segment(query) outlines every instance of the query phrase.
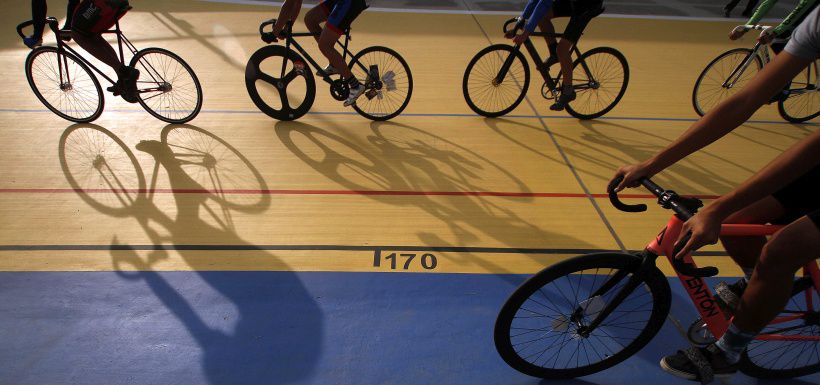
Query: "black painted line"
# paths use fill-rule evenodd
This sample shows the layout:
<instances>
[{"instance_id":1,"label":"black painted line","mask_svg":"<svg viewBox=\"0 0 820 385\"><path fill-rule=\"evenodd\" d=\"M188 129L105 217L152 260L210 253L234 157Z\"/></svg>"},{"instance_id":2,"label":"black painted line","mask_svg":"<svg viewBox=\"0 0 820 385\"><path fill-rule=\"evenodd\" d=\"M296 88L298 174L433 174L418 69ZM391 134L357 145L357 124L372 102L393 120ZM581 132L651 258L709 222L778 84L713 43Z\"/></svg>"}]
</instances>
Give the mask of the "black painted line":
<instances>
[{"instance_id":1,"label":"black painted line","mask_svg":"<svg viewBox=\"0 0 820 385\"><path fill-rule=\"evenodd\" d=\"M108 251L131 250L153 251L160 250L195 251L252 251L256 250L273 251L367 251L374 252L397 251L425 251L469 253L519 254L545 254L549 255L564 254L584 254L606 252L619 252L620 250L568 248L519 248L485 247L433 246L392 245L363 246L341 245L205 245L197 244L163 245L147 244L149 245L0 245L0 251ZM728 256L724 251L701 251L694 254L696 256Z\"/></svg>"}]
</instances>

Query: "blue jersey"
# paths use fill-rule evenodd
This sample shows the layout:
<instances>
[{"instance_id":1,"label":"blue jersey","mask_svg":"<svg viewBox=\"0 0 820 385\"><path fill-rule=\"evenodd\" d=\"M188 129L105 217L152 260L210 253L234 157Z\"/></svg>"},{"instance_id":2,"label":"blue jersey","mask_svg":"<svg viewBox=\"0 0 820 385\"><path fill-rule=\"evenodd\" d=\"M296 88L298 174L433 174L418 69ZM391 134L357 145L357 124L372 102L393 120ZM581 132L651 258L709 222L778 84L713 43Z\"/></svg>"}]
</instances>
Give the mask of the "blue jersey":
<instances>
[{"instance_id":1,"label":"blue jersey","mask_svg":"<svg viewBox=\"0 0 820 385\"><path fill-rule=\"evenodd\" d=\"M534 31L539 22L546 14L552 6L554 0L529 0L522 14L521 19L528 20L525 26L525 30L530 33Z\"/></svg>"}]
</instances>

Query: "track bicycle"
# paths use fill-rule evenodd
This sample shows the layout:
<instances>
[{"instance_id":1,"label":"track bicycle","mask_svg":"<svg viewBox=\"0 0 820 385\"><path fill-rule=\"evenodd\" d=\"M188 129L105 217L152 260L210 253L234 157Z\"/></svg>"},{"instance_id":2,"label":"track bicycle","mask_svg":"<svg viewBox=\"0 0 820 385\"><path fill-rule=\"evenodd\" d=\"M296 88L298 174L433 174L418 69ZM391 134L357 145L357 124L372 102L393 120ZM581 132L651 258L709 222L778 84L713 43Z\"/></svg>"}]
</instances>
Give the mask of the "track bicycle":
<instances>
[{"instance_id":1,"label":"track bicycle","mask_svg":"<svg viewBox=\"0 0 820 385\"><path fill-rule=\"evenodd\" d=\"M65 42L64 35L71 31L59 30L57 18L49 17L45 20L56 37L57 46L43 46L33 49L29 54L25 63L26 76L31 88L39 100L54 113L67 120L80 123L92 122L101 115L104 105L104 98L101 86L93 71L113 85L116 81L107 75ZM114 28L101 33L116 35L120 62L125 65L124 45L132 55L129 66L140 70L140 76L136 83L139 104L154 117L169 123L185 123L196 117L202 106L202 88L194 71L182 58L170 51L160 48L137 49L125 36L117 22ZM33 25L33 19L17 26L18 35L25 37L23 29Z\"/></svg>"},{"instance_id":2,"label":"track bicycle","mask_svg":"<svg viewBox=\"0 0 820 385\"><path fill-rule=\"evenodd\" d=\"M280 38L284 39L284 45L269 45L261 48L252 55L246 66L245 77L246 87L253 102L262 112L277 120L295 120L306 114L311 108L315 98L316 86L313 73L307 63L315 69L317 73L329 86L331 95L335 100L344 101L349 95L348 83L339 76L336 80L318 64L294 38L316 35L309 32L292 32L292 22L288 22L281 36L273 36L273 32L265 32L264 28L275 25L276 19L271 19L262 23L259 28L260 37L267 45ZM388 120L400 114L408 105L413 89L413 78L408 64L397 52L387 47L377 46L368 47L353 55L348 48L351 38L349 28L344 32L344 42L336 42L342 49L342 55L345 61L350 56L349 68L365 87L365 91L352 106L361 115L371 120L380 121Z\"/></svg>"},{"instance_id":3,"label":"track bicycle","mask_svg":"<svg viewBox=\"0 0 820 385\"><path fill-rule=\"evenodd\" d=\"M757 42L753 48L737 48L726 51L715 58L707 65L696 80L692 96L692 101L695 111L701 116L740 90L766 65L772 60L767 45ZM817 90L820 85L818 77L818 61L814 61L803 71L794 78L782 94L777 95L770 100L769 104L777 102L779 114L788 122L799 123L813 119L820 114L820 95ZM762 30L768 27L758 25L742 25L746 30Z\"/></svg>"},{"instance_id":4,"label":"track bicycle","mask_svg":"<svg viewBox=\"0 0 820 385\"><path fill-rule=\"evenodd\" d=\"M497 117L507 114L518 106L526 95L530 81L530 69L519 45L493 44L478 52L469 63L465 71L462 86L464 97L469 107L478 114L487 117ZM577 58L573 63L573 86L577 95L576 99L568 104L566 108L570 115L579 119L593 119L604 115L617 105L625 93L629 79L629 69L627 61L622 53L612 47L597 47L582 53L577 46L573 44L572 53ZM554 78L550 73L549 66L541 58L531 38L537 36L560 38L564 34L533 32L523 44L544 81L541 90L542 97L548 100L555 100L560 96L562 75L560 70ZM515 33L516 19L509 19L502 28L504 34Z\"/></svg>"},{"instance_id":5,"label":"track bicycle","mask_svg":"<svg viewBox=\"0 0 820 385\"><path fill-rule=\"evenodd\" d=\"M666 255L703 320L693 325L704 326L712 342L728 329L731 315L718 304L704 278L716 275L719 269L713 267L697 267L689 254L679 261L673 257L688 240L688 236L675 246L683 224L703 205L700 200L681 196L670 190L665 190L648 179L642 179L641 184L658 197L658 204L675 212L666 226L643 251L634 253L614 252L593 253L566 260L546 268L527 280L515 290L500 310L495 324L494 339L497 351L510 366L523 373L533 376L553 379L570 378L592 374L616 365L636 353L648 343L661 328L670 310L671 296L669 283L655 263L659 255ZM820 311L813 306L820 303L820 271L815 260L803 267L801 276L795 281L793 295L786 307L756 338L742 355L740 370L749 375L761 378L783 378L807 375L820 371ZM777 226L724 224L721 229L721 236L755 236L770 235L782 228ZM634 212L646 211L646 205L627 205L620 201L616 192L609 195L612 205L623 211ZM695 338L693 343L709 343ZM695 337L690 328L689 339Z\"/></svg>"}]
</instances>

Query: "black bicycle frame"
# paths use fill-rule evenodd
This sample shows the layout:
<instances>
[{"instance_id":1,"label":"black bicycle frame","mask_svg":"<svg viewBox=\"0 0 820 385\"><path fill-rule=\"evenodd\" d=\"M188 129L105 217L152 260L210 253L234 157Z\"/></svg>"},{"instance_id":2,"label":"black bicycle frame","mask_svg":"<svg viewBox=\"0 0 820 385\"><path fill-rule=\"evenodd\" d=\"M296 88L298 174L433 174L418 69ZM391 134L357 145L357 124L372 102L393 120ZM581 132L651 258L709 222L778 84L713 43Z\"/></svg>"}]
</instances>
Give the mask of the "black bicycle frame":
<instances>
[{"instance_id":1,"label":"black bicycle frame","mask_svg":"<svg viewBox=\"0 0 820 385\"><path fill-rule=\"evenodd\" d=\"M729 86L734 84L742 74L751 63L757 55L759 51L763 48L763 55L764 65L768 63L770 60L766 46L758 42L754 47L747 57L738 65L722 84L722 87L727 88L732 88Z\"/></svg>"},{"instance_id":2,"label":"black bicycle frame","mask_svg":"<svg viewBox=\"0 0 820 385\"><path fill-rule=\"evenodd\" d=\"M560 70L555 78L550 77L549 68L542 59L531 39L527 39L523 44L535 65L536 69L542 76L547 86L551 90L556 90L558 83L557 79L561 77L562 73ZM513 53L506 59L499 72L495 80L499 84L503 81L512 64L515 57ZM573 88L577 90L591 88L590 83L595 83L590 70L585 61L581 60L581 64L589 79L589 83L583 84L574 84ZM557 38L561 38L564 34L556 33L534 32L529 36L537 36ZM572 52L580 59L581 53L576 44L572 44ZM520 51L520 45L515 46L515 51Z\"/></svg>"},{"instance_id":3,"label":"black bicycle frame","mask_svg":"<svg viewBox=\"0 0 820 385\"><path fill-rule=\"evenodd\" d=\"M94 71L112 84L116 81L112 79L67 44L60 38L61 34L57 20L50 16L47 21L51 30L58 36L57 41L57 45L58 53L62 51L68 51ZM117 38L120 63L125 64L124 51L123 46L127 47L132 54L136 54L138 50L123 34L117 21L114 29L101 32L104 34L115 34ZM66 69L65 77L68 81L65 83L70 83L70 79L67 70L67 64L63 62L62 55L58 54L58 66L60 70L60 79L63 79L63 70ZM147 90L140 90L142 92Z\"/></svg>"},{"instance_id":4,"label":"black bicycle frame","mask_svg":"<svg viewBox=\"0 0 820 385\"><path fill-rule=\"evenodd\" d=\"M292 23L288 23L286 30L285 48L289 50L291 46L295 47L298 52L320 73L323 80L331 85L333 81L330 77L324 70L306 51L296 40L295 37L304 37L306 36L315 37L319 35L309 32L302 32L292 33ZM348 49L350 39L350 31L346 29L344 36L344 43L338 41L335 43L343 49L342 57L345 62L348 56L353 56L352 54ZM287 59L282 64L282 68L280 78L284 78L287 64ZM357 61L355 63L365 70L365 73L369 73L367 68Z\"/></svg>"}]
</instances>

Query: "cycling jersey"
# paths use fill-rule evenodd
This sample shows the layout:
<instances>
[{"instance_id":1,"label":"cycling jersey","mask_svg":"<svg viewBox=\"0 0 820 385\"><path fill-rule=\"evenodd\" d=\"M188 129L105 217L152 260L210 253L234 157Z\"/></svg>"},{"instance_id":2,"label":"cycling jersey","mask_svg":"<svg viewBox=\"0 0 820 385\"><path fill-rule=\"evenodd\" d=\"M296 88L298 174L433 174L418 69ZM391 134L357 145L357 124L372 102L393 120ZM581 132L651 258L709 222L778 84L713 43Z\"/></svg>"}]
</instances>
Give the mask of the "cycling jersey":
<instances>
[{"instance_id":1,"label":"cycling jersey","mask_svg":"<svg viewBox=\"0 0 820 385\"><path fill-rule=\"evenodd\" d=\"M554 17L570 17L562 37L574 42L577 42L586 26L593 17L598 15L603 11L602 0L529 0L521 16L522 20L527 20L525 27L526 31L532 33L539 22L551 10Z\"/></svg>"},{"instance_id":2,"label":"cycling jersey","mask_svg":"<svg viewBox=\"0 0 820 385\"><path fill-rule=\"evenodd\" d=\"M85 34L98 34L111 28L131 7L127 0L83 0L76 8L73 14L72 30Z\"/></svg>"},{"instance_id":3,"label":"cycling jersey","mask_svg":"<svg viewBox=\"0 0 820 385\"><path fill-rule=\"evenodd\" d=\"M349 28L358 15L368 7L368 5L365 0L325 0L320 3L327 17L326 26L330 29L341 35Z\"/></svg>"},{"instance_id":4,"label":"cycling jersey","mask_svg":"<svg viewBox=\"0 0 820 385\"><path fill-rule=\"evenodd\" d=\"M787 38L791 33L817 4L819 0L801 0L798 4L792 11L780 24L774 27L773 34L779 38ZM764 0L758 7L747 23L749 25L755 25L765 16L778 0Z\"/></svg>"}]
</instances>

